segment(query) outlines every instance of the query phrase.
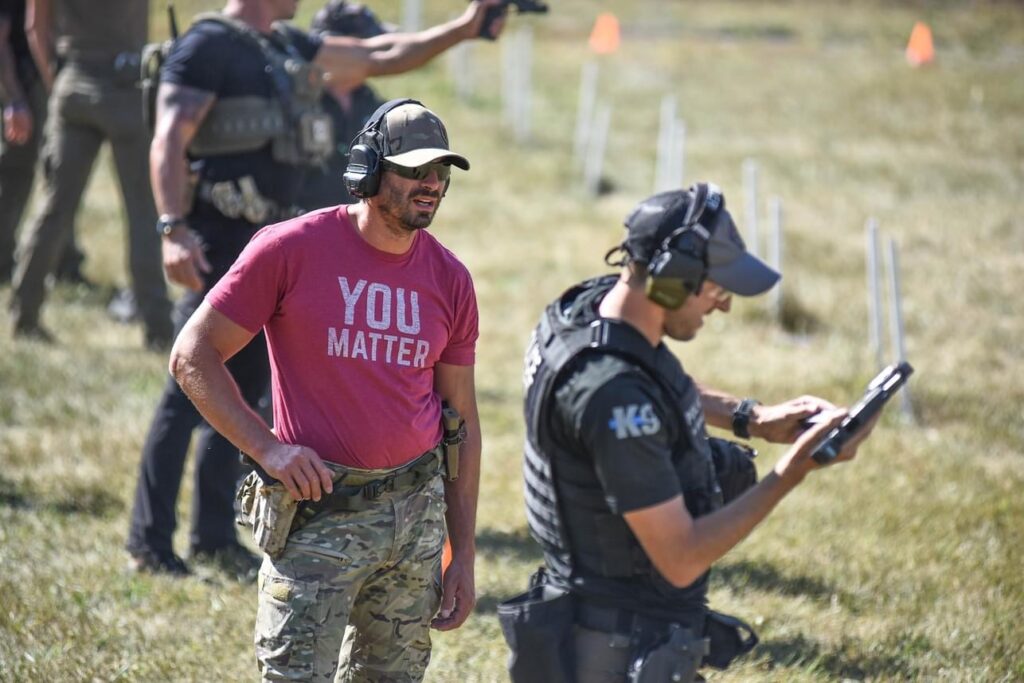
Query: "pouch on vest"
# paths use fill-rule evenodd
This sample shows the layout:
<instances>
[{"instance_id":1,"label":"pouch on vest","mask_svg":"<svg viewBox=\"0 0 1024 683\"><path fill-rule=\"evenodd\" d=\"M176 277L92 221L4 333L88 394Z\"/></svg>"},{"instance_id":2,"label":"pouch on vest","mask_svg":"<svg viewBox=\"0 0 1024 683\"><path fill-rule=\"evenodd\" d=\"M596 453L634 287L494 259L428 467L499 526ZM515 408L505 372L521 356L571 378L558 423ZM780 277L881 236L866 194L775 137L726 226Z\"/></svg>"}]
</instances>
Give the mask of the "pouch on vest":
<instances>
[{"instance_id":1,"label":"pouch on vest","mask_svg":"<svg viewBox=\"0 0 1024 683\"><path fill-rule=\"evenodd\" d=\"M572 643L574 616L573 596L568 592L546 583L543 567L531 579L530 590L498 604L497 611L503 634L511 652L507 663L512 683L571 683L575 680Z\"/></svg>"},{"instance_id":2,"label":"pouch on vest","mask_svg":"<svg viewBox=\"0 0 1024 683\"><path fill-rule=\"evenodd\" d=\"M737 498L757 483L757 471L753 461L757 454L756 450L742 444L728 440L714 437L708 439L715 471L722 493L724 503L728 503Z\"/></svg>"},{"instance_id":3,"label":"pouch on vest","mask_svg":"<svg viewBox=\"0 0 1024 683\"><path fill-rule=\"evenodd\" d=\"M727 668L734 659L751 651L759 641L758 637L750 625L735 617L710 610L708 610L705 625L705 635L710 642L710 652L704 657L702 664L721 670Z\"/></svg>"}]
</instances>

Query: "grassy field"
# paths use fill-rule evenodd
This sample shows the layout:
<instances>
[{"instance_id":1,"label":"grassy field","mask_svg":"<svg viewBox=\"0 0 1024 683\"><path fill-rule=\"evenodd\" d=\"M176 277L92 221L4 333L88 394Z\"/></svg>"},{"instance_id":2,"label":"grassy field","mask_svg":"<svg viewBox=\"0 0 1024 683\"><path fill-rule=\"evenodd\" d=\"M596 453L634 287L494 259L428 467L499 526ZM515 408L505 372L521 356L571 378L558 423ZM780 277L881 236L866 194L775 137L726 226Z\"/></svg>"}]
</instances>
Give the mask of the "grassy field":
<instances>
[{"instance_id":1,"label":"grassy field","mask_svg":"<svg viewBox=\"0 0 1024 683\"><path fill-rule=\"evenodd\" d=\"M763 644L715 681L933 680L1010 681L1024 680L1024 353L1024 308L1018 293L1024 282L1024 20L1019 3L686 2L554 0L550 16L528 22L534 29L533 138L520 146L500 122L501 45L472 45L474 92L467 103L456 99L447 58L413 75L378 81L385 95L420 97L447 121L454 147L472 159L473 172L457 175L434 231L474 272L481 308L478 384L485 439L483 490L480 501L477 612L462 630L437 636L428 681L503 681L506 652L494 613L497 602L521 590L540 557L525 528L520 479L520 366L525 339L543 304L577 279L606 270L600 258L621 236L621 219L652 188L659 103L666 93L677 96L688 133L687 178L718 181L738 219L743 217L741 162L751 157L760 163L762 197L779 196L785 205L785 328L773 321L763 300L735 301L732 316L712 316L697 341L675 349L700 380L769 402L811 392L839 402L853 401L876 368L867 344L863 225L871 215L900 247L908 355L918 371L910 383L917 421L904 423L891 411L855 463L814 475L718 567L711 603L758 626ZM0 681L197 681L254 679L251 630L256 589L217 576L179 580L132 575L123 548L141 444L165 374L166 357L141 350L141 330L109 322L103 308L113 289L125 282L120 206L106 158L93 178L77 223L97 292L60 286L53 291L43 319L61 341L54 347L0 340ZM606 174L613 191L594 200L581 192L571 153L580 67L589 57L585 39L598 11L615 10L623 24L623 45L616 55L600 58L599 96L614 108ZM938 62L922 70L907 67L902 49L915 20L927 20L935 33ZM427 2L426 18L434 22L462 9L459 1ZM782 449L759 444L761 472L769 470ZM401 1L373 3L385 19L399 21ZM186 528L190 491L187 478L178 510ZM178 2L182 16L218 4ZM154 12L154 33L165 31L163 12ZM304 24L316 7L307 1L298 20Z\"/></svg>"}]
</instances>

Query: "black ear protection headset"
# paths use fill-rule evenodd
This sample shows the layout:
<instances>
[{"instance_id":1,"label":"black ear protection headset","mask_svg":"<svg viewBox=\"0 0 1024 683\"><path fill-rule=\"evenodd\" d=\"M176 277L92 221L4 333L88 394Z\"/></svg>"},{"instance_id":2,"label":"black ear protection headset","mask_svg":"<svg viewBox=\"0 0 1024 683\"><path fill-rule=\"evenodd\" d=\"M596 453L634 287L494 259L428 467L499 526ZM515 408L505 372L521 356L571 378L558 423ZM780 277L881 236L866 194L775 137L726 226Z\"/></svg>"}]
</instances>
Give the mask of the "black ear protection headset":
<instances>
[{"instance_id":1,"label":"black ear protection headset","mask_svg":"<svg viewBox=\"0 0 1024 683\"><path fill-rule=\"evenodd\" d=\"M343 178L346 188L351 195L358 198L367 198L376 195L379 190L382 172L382 161L389 153L386 135L381 129L387 113L396 108L405 104L414 104L423 106L421 102L413 99L404 98L389 101L380 106L371 116L363 128L357 135L350 149L348 162Z\"/></svg>"},{"instance_id":2,"label":"black ear protection headset","mask_svg":"<svg viewBox=\"0 0 1024 683\"><path fill-rule=\"evenodd\" d=\"M699 182L691 188L692 198L682 225L667 236L652 254L648 264L648 277L646 285L646 292L649 299L670 310L679 309L690 294L698 294L707 275L707 247L711 232L699 223L706 210L717 211L722 205L721 192L714 186Z\"/></svg>"}]
</instances>

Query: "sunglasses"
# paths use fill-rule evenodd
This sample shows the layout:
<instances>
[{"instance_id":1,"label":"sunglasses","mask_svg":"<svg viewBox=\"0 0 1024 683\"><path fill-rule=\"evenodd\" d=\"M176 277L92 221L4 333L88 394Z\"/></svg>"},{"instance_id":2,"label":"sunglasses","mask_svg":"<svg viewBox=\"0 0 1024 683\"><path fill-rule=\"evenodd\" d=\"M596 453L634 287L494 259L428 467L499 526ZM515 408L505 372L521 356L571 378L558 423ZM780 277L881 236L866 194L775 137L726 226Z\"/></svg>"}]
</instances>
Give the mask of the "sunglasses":
<instances>
[{"instance_id":1,"label":"sunglasses","mask_svg":"<svg viewBox=\"0 0 1024 683\"><path fill-rule=\"evenodd\" d=\"M447 181L450 176L451 168L449 164L440 162L434 162L411 168L402 166L385 161L383 167L385 171L389 171L403 178L417 180L424 180L428 178L432 172L436 174L439 181L443 183Z\"/></svg>"},{"instance_id":2,"label":"sunglasses","mask_svg":"<svg viewBox=\"0 0 1024 683\"><path fill-rule=\"evenodd\" d=\"M703 287L708 288L712 297L717 305L725 305L732 297L732 292L729 291L716 284L710 283L704 283Z\"/></svg>"}]
</instances>

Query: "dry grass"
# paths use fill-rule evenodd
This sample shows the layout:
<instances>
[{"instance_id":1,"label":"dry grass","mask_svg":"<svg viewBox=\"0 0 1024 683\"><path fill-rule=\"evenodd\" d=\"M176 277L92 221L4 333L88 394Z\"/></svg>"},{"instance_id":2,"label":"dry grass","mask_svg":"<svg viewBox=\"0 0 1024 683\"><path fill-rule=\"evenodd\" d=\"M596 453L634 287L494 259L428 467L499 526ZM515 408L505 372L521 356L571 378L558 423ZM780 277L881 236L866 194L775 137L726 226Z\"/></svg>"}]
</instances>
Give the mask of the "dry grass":
<instances>
[{"instance_id":1,"label":"dry grass","mask_svg":"<svg viewBox=\"0 0 1024 683\"><path fill-rule=\"evenodd\" d=\"M612 2L600 8L581 0L563 0L535 28L534 140L518 147L500 124L500 47L474 45L477 90L468 105L456 101L444 60L416 74L379 82L384 94L419 96L448 120L454 145L473 160L473 172L457 176L435 232L469 264L477 281L482 323L478 383L487 446L479 527L478 613L462 631L437 637L430 681L502 681L505 651L494 614L496 602L520 590L540 556L525 533L520 484L520 357L527 333L544 303L575 280L604 270L600 256L619 238L621 217L652 188L658 105L664 93L676 94L688 126L687 177L716 180L742 217L741 161L759 159L764 196L779 195L786 202L786 308L795 319L815 322L806 334L792 335L772 322L762 301L739 302L730 317L712 318L696 342L676 348L688 368L706 382L771 401L810 391L838 401L854 399L874 368L865 344L863 224L870 215L900 244L909 356L919 371L910 384L919 422L909 426L890 414L856 463L814 476L722 564L713 584L712 603L758 624L763 645L736 668L712 677L721 681L914 680L1007 681L1024 679L1023 578L1024 374L1022 370L1024 213L1024 18L1015 4L951 2L924 6L886 3ZM141 332L110 323L101 311L106 296L60 287L51 296L45 319L62 341L55 349L0 338L0 641L0 681L251 680L253 589L217 579L178 581L129 575L122 549L140 445L164 375L164 358L140 350ZM601 93L615 108L608 162L615 191L592 201L577 188L570 157L579 73L588 29L599 9L617 9L626 36L620 54L601 62ZM109 289L124 281L117 196L105 162L94 179L79 221L91 276ZM918 18L929 20L936 35L939 63L917 71L905 66L901 48ZM458 2L428 3L431 21L458 10ZM385 18L398 19L400 1L373 3ZM766 470L781 451L765 446L758 462ZM183 15L215 3L179 3ZM187 518L188 480L179 511Z\"/></svg>"}]
</instances>

